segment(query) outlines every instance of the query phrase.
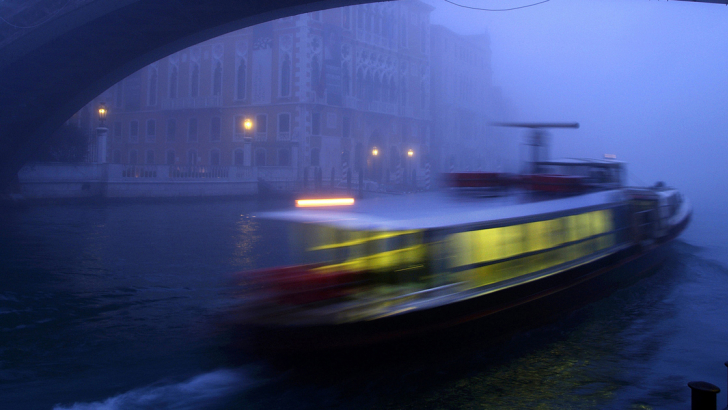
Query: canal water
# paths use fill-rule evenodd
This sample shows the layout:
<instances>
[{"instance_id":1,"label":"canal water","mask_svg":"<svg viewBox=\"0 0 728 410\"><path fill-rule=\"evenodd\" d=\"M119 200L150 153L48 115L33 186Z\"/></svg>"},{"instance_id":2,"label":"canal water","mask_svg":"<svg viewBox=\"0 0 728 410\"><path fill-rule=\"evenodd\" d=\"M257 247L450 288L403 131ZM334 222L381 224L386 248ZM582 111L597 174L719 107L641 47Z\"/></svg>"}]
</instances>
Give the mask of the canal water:
<instances>
[{"instance_id":1,"label":"canal water","mask_svg":"<svg viewBox=\"0 0 728 410\"><path fill-rule=\"evenodd\" d=\"M725 407L726 370L722 363L728 359L728 248L724 242L727 223L719 212L697 208L692 225L675 245L667 263L653 276L540 328L518 334L496 346L486 346L470 339L461 349L401 359L390 357L369 366L360 362L349 367L344 356L336 365L280 361L254 355L236 343L236 335L219 324L234 302L231 292L231 273L289 263L285 226L255 217L255 212L286 207L285 203L230 200L204 202L99 204L34 206L0 212L0 409L320 409L324 408L381 409L460 408L684 409L689 407L688 380L705 380L720 386L719 407Z\"/></svg>"}]
</instances>

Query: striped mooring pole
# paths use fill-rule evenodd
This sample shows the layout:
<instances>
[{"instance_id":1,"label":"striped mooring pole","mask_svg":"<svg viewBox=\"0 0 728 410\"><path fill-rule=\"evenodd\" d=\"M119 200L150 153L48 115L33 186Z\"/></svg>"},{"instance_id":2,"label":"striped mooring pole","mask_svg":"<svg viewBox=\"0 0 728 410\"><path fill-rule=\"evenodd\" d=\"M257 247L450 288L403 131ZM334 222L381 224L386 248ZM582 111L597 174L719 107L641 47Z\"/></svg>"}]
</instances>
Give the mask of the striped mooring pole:
<instances>
[{"instance_id":1,"label":"striped mooring pole","mask_svg":"<svg viewBox=\"0 0 728 410\"><path fill-rule=\"evenodd\" d=\"M430 188L430 164L428 161L425 165L425 190L429 190Z\"/></svg>"},{"instance_id":2,"label":"striped mooring pole","mask_svg":"<svg viewBox=\"0 0 728 410\"><path fill-rule=\"evenodd\" d=\"M343 162L342 164L342 168L341 179L342 184L346 184L347 180L348 171L349 171L347 162Z\"/></svg>"}]
</instances>

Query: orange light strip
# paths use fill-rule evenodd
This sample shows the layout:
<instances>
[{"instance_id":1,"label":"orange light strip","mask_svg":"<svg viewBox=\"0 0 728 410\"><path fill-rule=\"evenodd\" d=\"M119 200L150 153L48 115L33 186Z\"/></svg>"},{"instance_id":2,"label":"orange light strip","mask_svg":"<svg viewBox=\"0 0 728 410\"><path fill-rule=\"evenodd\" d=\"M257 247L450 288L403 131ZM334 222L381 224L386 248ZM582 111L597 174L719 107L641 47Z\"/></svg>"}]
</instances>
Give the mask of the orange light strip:
<instances>
[{"instance_id":1,"label":"orange light strip","mask_svg":"<svg viewBox=\"0 0 728 410\"><path fill-rule=\"evenodd\" d=\"M354 198L331 198L329 199L302 199L296 200L296 207L312 207L335 206L346 206L354 204Z\"/></svg>"}]
</instances>

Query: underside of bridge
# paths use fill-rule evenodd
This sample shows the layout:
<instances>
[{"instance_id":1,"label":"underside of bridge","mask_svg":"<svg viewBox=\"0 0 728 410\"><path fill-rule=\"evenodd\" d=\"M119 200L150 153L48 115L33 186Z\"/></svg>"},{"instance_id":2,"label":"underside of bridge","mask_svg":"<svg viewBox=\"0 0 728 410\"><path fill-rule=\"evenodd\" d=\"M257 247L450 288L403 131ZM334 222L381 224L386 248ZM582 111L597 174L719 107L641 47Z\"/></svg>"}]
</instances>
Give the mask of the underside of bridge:
<instances>
[{"instance_id":1,"label":"underside of bridge","mask_svg":"<svg viewBox=\"0 0 728 410\"><path fill-rule=\"evenodd\" d=\"M300 13L356 4L375 2L371 0L205 0L70 0L63 2L52 0L9 0L0 5L3 12L15 12L18 17L36 7L45 8L49 17L36 24L24 26L3 21L11 27L1 33L0 50L0 191L7 189L26 160L51 134L89 101L117 82L148 64L182 49L231 31L263 22ZM728 0L696 0L704 2L725 4Z\"/></svg>"},{"instance_id":2,"label":"underside of bridge","mask_svg":"<svg viewBox=\"0 0 728 410\"><path fill-rule=\"evenodd\" d=\"M122 79L154 61L185 48L228 32L270 20L316 10L373 2L369 0L205 0L75 0L76 6L59 13L30 30L18 25L16 32L5 32L0 42L0 156L0 191L8 188L22 166L36 149L59 127L92 99ZM21 11L33 0L17 2ZM47 0L34 0L42 3Z\"/></svg>"}]
</instances>

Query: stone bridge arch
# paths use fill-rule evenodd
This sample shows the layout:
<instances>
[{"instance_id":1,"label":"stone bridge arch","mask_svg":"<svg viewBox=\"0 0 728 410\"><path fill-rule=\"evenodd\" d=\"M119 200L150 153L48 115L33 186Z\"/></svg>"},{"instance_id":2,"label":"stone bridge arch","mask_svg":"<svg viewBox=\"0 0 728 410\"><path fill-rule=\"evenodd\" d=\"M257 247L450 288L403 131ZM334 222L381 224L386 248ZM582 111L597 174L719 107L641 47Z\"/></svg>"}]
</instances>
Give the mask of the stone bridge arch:
<instances>
[{"instance_id":1,"label":"stone bridge arch","mask_svg":"<svg viewBox=\"0 0 728 410\"><path fill-rule=\"evenodd\" d=\"M119 81L154 61L190 46L226 33L263 22L307 12L378 1L374 0L205 0L72 0L45 21L27 29L20 26L13 31L6 28L0 41L0 191L7 187L30 155L62 124L89 101ZM44 7L53 0L9 0L5 10L14 5L19 8Z\"/></svg>"}]
</instances>

